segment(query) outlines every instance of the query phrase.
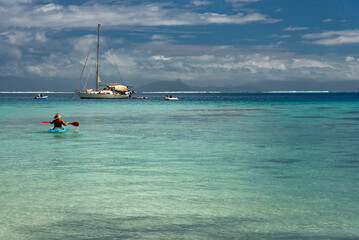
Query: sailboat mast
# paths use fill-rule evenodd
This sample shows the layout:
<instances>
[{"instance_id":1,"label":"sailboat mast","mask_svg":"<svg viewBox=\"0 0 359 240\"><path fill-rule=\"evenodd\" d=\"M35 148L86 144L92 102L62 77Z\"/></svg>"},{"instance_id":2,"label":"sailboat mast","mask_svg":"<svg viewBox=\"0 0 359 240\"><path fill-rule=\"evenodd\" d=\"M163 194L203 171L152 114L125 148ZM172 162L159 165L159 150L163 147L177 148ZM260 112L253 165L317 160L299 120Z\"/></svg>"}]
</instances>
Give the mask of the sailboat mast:
<instances>
[{"instance_id":1,"label":"sailboat mast","mask_svg":"<svg viewBox=\"0 0 359 240\"><path fill-rule=\"evenodd\" d=\"M102 25L98 24L98 35L97 50L97 60L96 75L96 91L98 91L99 81L99 52L100 36L100 26Z\"/></svg>"}]
</instances>

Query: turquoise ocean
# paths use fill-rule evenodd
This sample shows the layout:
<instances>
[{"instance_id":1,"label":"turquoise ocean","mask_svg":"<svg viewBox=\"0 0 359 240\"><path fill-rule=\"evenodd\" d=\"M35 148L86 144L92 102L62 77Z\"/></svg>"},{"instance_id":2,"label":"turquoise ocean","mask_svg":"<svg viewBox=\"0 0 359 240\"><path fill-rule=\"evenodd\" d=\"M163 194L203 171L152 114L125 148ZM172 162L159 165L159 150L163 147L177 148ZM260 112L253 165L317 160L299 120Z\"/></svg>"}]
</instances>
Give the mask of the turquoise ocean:
<instances>
[{"instance_id":1,"label":"turquoise ocean","mask_svg":"<svg viewBox=\"0 0 359 240\"><path fill-rule=\"evenodd\" d=\"M359 93L175 93L180 101L164 101L165 93L139 94L150 99L106 100L84 100L71 93L47 93L48 100L34 100L35 93L0 93L0 239L192 239L359 239ZM49 133L50 125L41 122L52 120L55 113L60 113L64 121L81 123L79 127L69 125L66 133L61 134Z\"/></svg>"}]
</instances>

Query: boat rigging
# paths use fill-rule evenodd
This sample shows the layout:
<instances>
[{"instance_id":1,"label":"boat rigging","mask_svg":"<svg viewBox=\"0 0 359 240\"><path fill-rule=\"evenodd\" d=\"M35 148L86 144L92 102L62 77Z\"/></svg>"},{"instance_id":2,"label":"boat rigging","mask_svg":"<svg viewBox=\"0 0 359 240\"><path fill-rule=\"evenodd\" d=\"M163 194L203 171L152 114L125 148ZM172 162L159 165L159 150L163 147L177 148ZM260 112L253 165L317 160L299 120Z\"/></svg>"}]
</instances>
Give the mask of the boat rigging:
<instances>
[{"instance_id":1,"label":"boat rigging","mask_svg":"<svg viewBox=\"0 0 359 240\"><path fill-rule=\"evenodd\" d=\"M86 89L87 81L84 85L84 89L82 91L77 88L82 80L83 74L87 64L90 53L88 54L84 65L81 74L75 93L79 95L83 99L127 99L131 97L131 93L132 94L136 93L134 91L130 91L131 86L126 86L120 83L112 83L102 84L99 72L100 58L100 33L101 25L98 23L97 43L96 69L95 85L95 89ZM99 86L106 86L102 89L99 89ZM119 73L118 69L117 67L118 75Z\"/></svg>"}]
</instances>

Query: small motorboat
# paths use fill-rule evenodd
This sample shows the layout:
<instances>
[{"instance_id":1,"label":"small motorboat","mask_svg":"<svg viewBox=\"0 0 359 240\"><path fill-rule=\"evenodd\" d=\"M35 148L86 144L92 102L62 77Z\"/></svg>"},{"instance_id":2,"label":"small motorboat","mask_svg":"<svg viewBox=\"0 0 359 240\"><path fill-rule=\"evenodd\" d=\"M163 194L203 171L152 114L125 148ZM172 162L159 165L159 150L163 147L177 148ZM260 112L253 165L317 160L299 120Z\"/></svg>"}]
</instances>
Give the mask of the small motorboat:
<instances>
[{"instance_id":1,"label":"small motorboat","mask_svg":"<svg viewBox=\"0 0 359 240\"><path fill-rule=\"evenodd\" d=\"M174 101L178 100L178 98L176 97L169 96L171 97L166 96L165 100Z\"/></svg>"},{"instance_id":2,"label":"small motorboat","mask_svg":"<svg viewBox=\"0 0 359 240\"><path fill-rule=\"evenodd\" d=\"M48 99L48 96L36 96L38 97L34 97L34 99Z\"/></svg>"}]
</instances>

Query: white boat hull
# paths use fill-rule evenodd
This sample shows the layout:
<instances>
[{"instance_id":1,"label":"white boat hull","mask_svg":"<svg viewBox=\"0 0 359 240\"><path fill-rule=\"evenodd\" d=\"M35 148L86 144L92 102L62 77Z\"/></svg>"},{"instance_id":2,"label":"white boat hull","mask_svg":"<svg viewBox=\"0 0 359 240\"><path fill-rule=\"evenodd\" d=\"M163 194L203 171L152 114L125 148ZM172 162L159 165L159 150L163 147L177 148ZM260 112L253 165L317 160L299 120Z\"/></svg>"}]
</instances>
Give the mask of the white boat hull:
<instances>
[{"instance_id":1,"label":"white boat hull","mask_svg":"<svg viewBox=\"0 0 359 240\"><path fill-rule=\"evenodd\" d=\"M131 96L128 94L116 94L118 93L112 94L107 94L93 93L81 92L77 92L78 96L82 99L127 99Z\"/></svg>"},{"instance_id":2,"label":"white boat hull","mask_svg":"<svg viewBox=\"0 0 359 240\"><path fill-rule=\"evenodd\" d=\"M44 96L42 97L34 97L34 99L48 99L48 96Z\"/></svg>"}]
</instances>

